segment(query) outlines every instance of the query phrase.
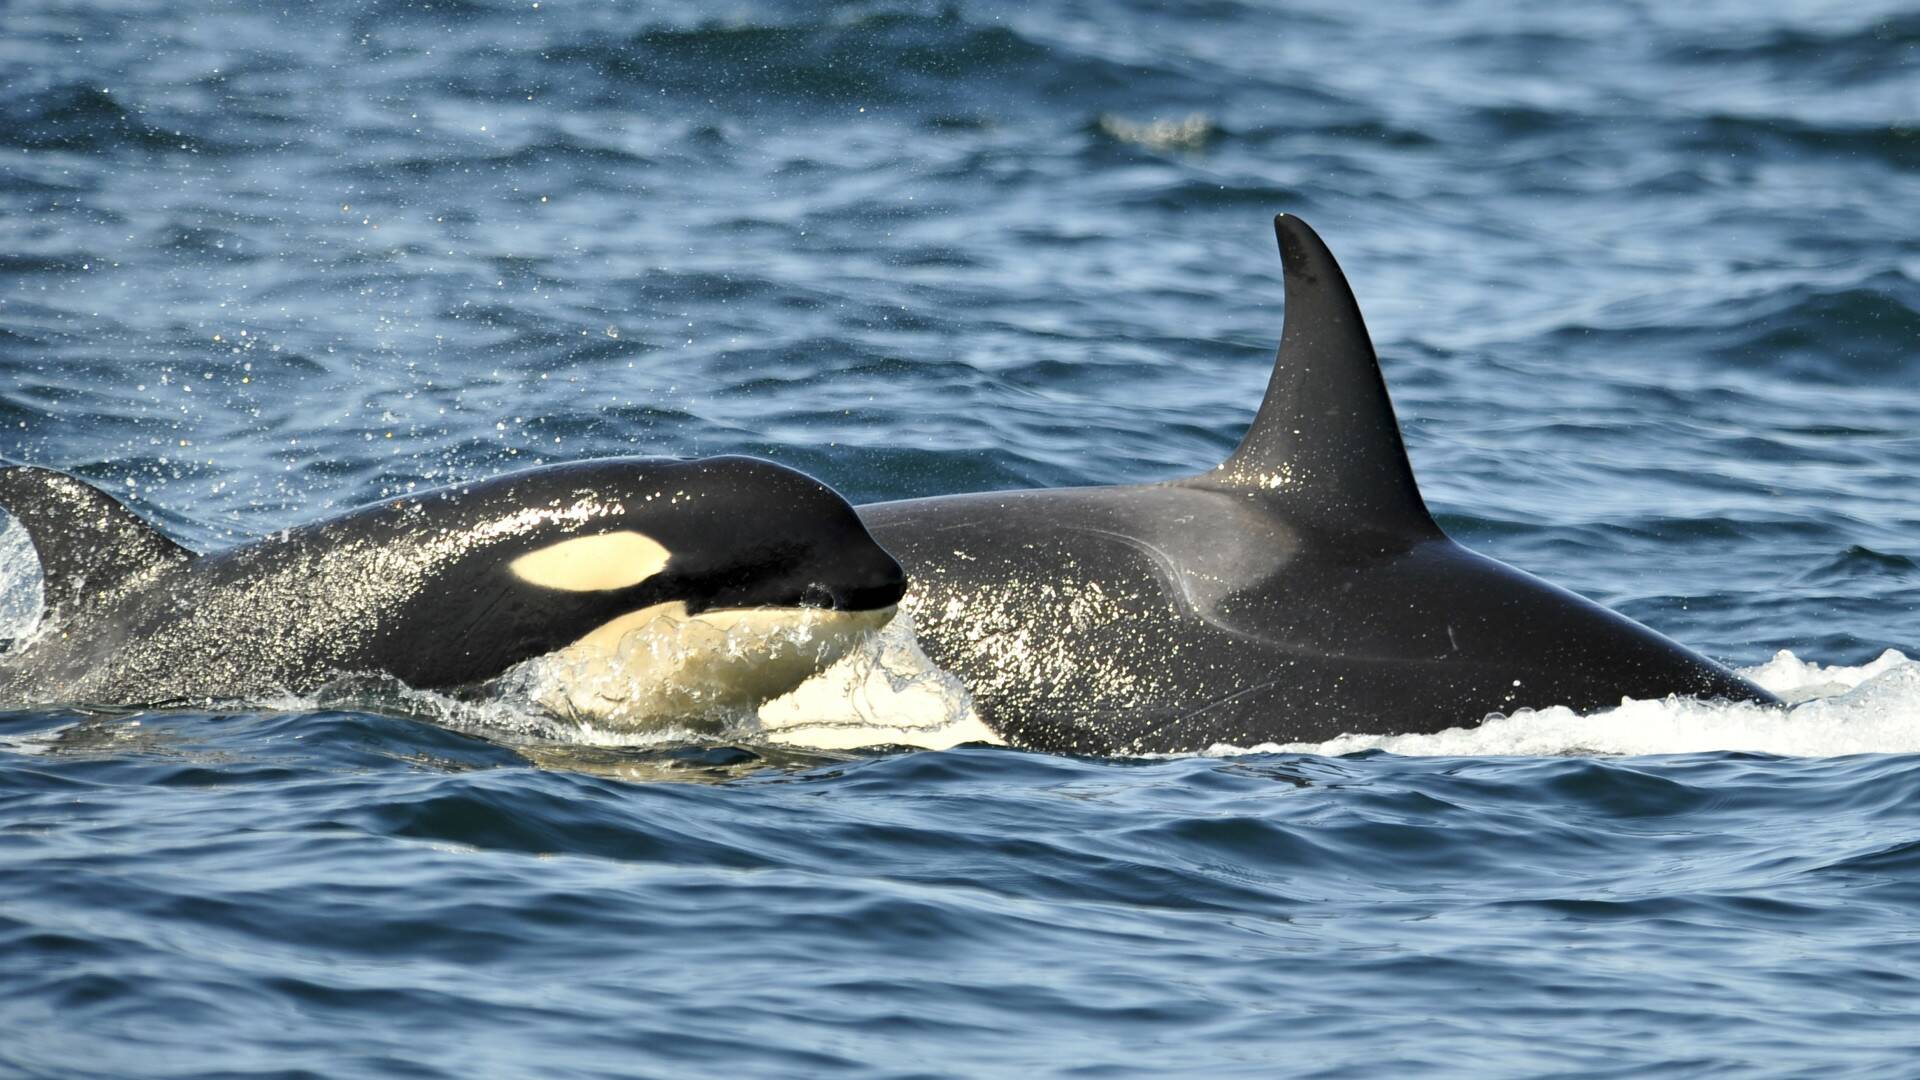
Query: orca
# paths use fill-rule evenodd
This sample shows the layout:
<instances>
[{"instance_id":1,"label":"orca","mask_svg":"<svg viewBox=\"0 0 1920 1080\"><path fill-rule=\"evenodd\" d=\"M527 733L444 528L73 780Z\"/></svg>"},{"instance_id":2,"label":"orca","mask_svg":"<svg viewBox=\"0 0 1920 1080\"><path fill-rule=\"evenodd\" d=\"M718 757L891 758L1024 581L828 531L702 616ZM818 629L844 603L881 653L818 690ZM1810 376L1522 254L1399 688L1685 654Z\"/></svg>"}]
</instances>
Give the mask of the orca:
<instances>
[{"instance_id":1,"label":"orca","mask_svg":"<svg viewBox=\"0 0 1920 1080\"><path fill-rule=\"evenodd\" d=\"M1685 696L1772 703L1770 694L1718 664L1617 613L1452 542L1434 521L1416 484L1373 346L1343 272L1319 237L1297 216L1274 219L1285 274L1283 335L1266 396L1239 446L1223 464L1203 474L1143 485L975 493L860 506L866 526L905 566L912 583L903 604L927 657L963 681L984 724L1016 747L1099 755L1202 751L1217 745L1320 742L1345 733L1423 733L1476 724L1491 715L1558 705L1589 713L1633 699Z\"/></svg>"},{"instance_id":2,"label":"orca","mask_svg":"<svg viewBox=\"0 0 1920 1080\"><path fill-rule=\"evenodd\" d=\"M852 508L830 488L794 470L744 456L694 460L626 458L561 464L396 498L219 552L197 555L165 536L106 493L61 472L30 466L0 467L0 505L23 525L42 563L42 625L0 657L0 704L150 707L310 692L346 676L389 676L418 689L453 690L488 683L533 658L545 658L530 691L558 713L635 725L707 711L754 706L794 688L889 620L905 588L901 567L865 530Z\"/></svg>"}]
</instances>

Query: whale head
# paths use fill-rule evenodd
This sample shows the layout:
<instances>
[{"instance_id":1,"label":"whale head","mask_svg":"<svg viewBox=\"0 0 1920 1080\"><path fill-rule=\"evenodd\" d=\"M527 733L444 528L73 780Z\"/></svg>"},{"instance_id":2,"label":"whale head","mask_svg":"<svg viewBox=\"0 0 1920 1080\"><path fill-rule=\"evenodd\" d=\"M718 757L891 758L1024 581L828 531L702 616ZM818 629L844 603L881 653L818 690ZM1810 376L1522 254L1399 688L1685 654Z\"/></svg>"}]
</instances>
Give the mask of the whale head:
<instances>
[{"instance_id":1,"label":"whale head","mask_svg":"<svg viewBox=\"0 0 1920 1080\"><path fill-rule=\"evenodd\" d=\"M904 573L840 495L803 473L751 457L720 457L700 460L616 459L547 467L393 504L396 518L417 517L421 547L454 551L398 612L378 649L394 673L413 686L447 688L506 678L552 712L615 726L645 727L703 714L751 708L789 691L851 650L891 619L907 585Z\"/></svg>"}]
</instances>

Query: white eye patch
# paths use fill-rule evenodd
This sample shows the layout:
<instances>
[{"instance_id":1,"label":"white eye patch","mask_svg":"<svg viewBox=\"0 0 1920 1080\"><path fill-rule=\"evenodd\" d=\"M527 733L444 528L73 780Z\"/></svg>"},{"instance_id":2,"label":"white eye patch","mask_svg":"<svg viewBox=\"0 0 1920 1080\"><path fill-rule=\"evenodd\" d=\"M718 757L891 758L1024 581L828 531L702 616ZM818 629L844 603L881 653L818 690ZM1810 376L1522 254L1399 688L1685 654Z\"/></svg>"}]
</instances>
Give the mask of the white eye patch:
<instances>
[{"instance_id":1,"label":"white eye patch","mask_svg":"<svg viewBox=\"0 0 1920 1080\"><path fill-rule=\"evenodd\" d=\"M522 581L538 587L577 592L612 590L634 585L663 570L671 555L666 548L651 538L636 531L622 531L570 538L518 557L509 564L510 571Z\"/></svg>"}]
</instances>

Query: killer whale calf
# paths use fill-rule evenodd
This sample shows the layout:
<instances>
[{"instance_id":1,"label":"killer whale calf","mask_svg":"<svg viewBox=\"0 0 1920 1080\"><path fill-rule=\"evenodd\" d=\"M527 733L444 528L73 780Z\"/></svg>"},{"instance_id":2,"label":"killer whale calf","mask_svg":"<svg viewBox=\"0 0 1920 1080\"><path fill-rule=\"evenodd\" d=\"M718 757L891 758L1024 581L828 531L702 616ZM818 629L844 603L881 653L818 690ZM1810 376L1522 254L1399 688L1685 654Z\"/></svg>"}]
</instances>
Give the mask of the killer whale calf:
<instances>
[{"instance_id":1,"label":"killer whale calf","mask_svg":"<svg viewBox=\"0 0 1920 1080\"><path fill-rule=\"evenodd\" d=\"M551 657L536 696L561 713L639 724L711 708L750 707L792 689L890 619L905 586L902 571L838 494L805 474L753 458L605 459L550 466L393 499L225 550L196 556L104 492L60 472L29 466L0 467L0 504L24 526L43 566L43 626L0 656L0 704L154 706L310 691L346 675L385 675L422 689L455 689L484 683L535 657Z\"/></svg>"},{"instance_id":2,"label":"killer whale calf","mask_svg":"<svg viewBox=\"0 0 1920 1080\"><path fill-rule=\"evenodd\" d=\"M1298 217L1274 219L1285 274L1283 335L1265 399L1239 446L1223 464L1201 475L1145 485L977 493L864 505L858 511L876 538L904 563L912 583L903 604L927 657L965 682L983 723L1015 746L1092 754L1199 751L1220 744L1322 741L1344 733L1425 733L1478 723L1491 714L1555 705L1589 712L1634 699L1686 696L1772 703L1773 696L1729 670L1612 611L1452 542L1433 521L1417 487L1369 335L1343 272L1319 237Z\"/></svg>"}]
</instances>

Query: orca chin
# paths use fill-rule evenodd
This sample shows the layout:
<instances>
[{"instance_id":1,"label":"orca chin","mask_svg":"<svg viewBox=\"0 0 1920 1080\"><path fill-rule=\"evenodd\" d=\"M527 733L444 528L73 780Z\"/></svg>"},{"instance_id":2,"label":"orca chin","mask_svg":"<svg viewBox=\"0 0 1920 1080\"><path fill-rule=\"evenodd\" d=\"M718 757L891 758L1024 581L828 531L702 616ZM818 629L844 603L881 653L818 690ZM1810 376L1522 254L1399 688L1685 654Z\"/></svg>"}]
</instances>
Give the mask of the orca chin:
<instances>
[{"instance_id":1,"label":"orca chin","mask_svg":"<svg viewBox=\"0 0 1920 1080\"><path fill-rule=\"evenodd\" d=\"M509 692L529 698L559 717L625 731L669 730L748 718L759 706L789 693L858 648L892 620L898 609L892 605L855 611L813 607L766 607L689 612L682 603L650 607L616 619L574 644L527 662L501 680Z\"/></svg>"},{"instance_id":2,"label":"orca chin","mask_svg":"<svg viewBox=\"0 0 1920 1080\"><path fill-rule=\"evenodd\" d=\"M1588 713L1637 699L1675 695L1768 703L1772 695L1716 663L1594 603L1453 543L1432 519L1418 489L1370 338L1344 274L1319 237L1299 218L1281 214L1274 222L1285 274L1284 331L1265 398L1238 448L1220 466L1200 475L1145 485L967 494L862 506L863 521L905 567L913 583L904 602L928 657L963 680L984 723L1016 746L1093 754L1198 751L1214 746L1324 741L1342 734L1421 733L1477 724L1490 715L1556 705Z\"/></svg>"}]
</instances>

